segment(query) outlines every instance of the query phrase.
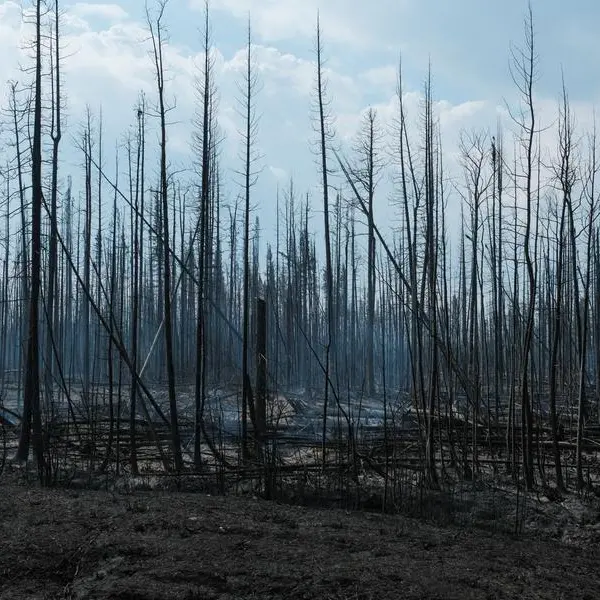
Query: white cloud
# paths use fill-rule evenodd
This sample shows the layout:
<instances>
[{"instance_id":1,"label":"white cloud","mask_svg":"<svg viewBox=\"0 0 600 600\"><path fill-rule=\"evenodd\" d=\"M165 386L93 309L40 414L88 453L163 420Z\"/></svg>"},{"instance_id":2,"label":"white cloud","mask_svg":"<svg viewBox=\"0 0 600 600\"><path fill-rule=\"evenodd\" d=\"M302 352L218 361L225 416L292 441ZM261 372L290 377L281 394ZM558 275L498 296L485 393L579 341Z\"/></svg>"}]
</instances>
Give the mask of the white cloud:
<instances>
[{"instance_id":1,"label":"white cloud","mask_svg":"<svg viewBox=\"0 0 600 600\"><path fill-rule=\"evenodd\" d=\"M396 87L398 76L398 66L392 65L385 65L368 69L359 75L361 81L376 88L385 90L388 92Z\"/></svg>"},{"instance_id":2,"label":"white cloud","mask_svg":"<svg viewBox=\"0 0 600 600\"><path fill-rule=\"evenodd\" d=\"M65 72L73 79L72 84L85 93L89 88L80 84L85 83L93 84L94 77L99 75L114 80L114 84L127 89L137 90L147 87L151 74L151 64L147 53L148 48L143 41L146 36L145 30L135 23L129 22L112 26L102 31L68 32L63 39L66 44Z\"/></svg>"},{"instance_id":3,"label":"white cloud","mask_svg":"<svg viewBox=\"0 0 600 600\"><path fill-rule=\"evenodd\" d=\"M275 42L299 37L311 39L314 37L317 12L319 11L322 30L325 41L362 46L377 44L381 41L378 37L378 24L398 16L405 4L405 0L379 0L375 3L367 3L362 0L300 0L214 0L210 7L228 13L239 19L247 20L250 13L254 32L264 41ZM190 6L201 11L204 7L204 0L190 0Z\"/></svg>"},{"instance_id":4,"label":"white cloud","mask_svg":"<svg viewBox=\"0 0 600 600\"><path fill-rule=\"evenodd\" d=\"M284 182L289 179L289 174L285 169L271 165L270 164L268 168L274 177L274 178L281 182Z\"/></svg>"},{"instance_id":5,"label":"white cloud","mask_svg":"<svg viewBox=\"0 0 600 600\"><path fill-rule=\"evenodd\" d=\"M22 55L22 48L27 37L28 26L22 22L22 15L21 8L15 1L9 0L0 5L0 42L1 46L0 55L0 81L5 81L15 75L15 69Z\"/></svg>"},{"instance_id":6,"label":"white cloud","mask_svg":"<svg viewBox=\"0 0 600 600\"><path fill-rule=\"evenodd\" d=\"M63 29L63 71L69 121L66 139L78 131L87 103L96 112L103 107L106 148L111 146L135 120L134 106L140 90L145 90L150 106L154 103L156 89L145 24L130 17L116 4L91 5L81 2L67 9ZM311 144L315 137L310 122L315 66L309 52L299 57L297 48L276 42L274 33L271 41L254 44L254 56L262 87L255 100L260 122L257 142L264 157L262 172L256 194L265 200L274 197L276 186L293 174L299 192L315 189L318 179ZM382 64L366 52L360 65L355 65L342 53L337 54L345 60L332 60L327 65L328 90L339 143L347 152L358 129L363 111L371 104L377 110L382 128L387 131L398 110L395 95L396 67L388 57L381 58ZM167 65L166 93L169 103L177 98L177 106L169 116L169 151L175 167L190 165L190 141L195 109L194 79L203 54L179 43L174 26L171 38L164 48ZM236 83L243 77L246 55L244 47L223 54L214 49L215 71L219 93L219 119L221 128L227 137L222 147L224 179L228 182L230 195L238 192L232 170L239 166L241 120L238 112ZM482 95L478 99L460 98L436 101L435 110L441 127L446 159L446 173L459 181L457 146L461 129L487 129L494 132L498 116L504 116L498 106L499 99ZM17 64L31 65L26 50L31 28L21 23L21 6L13 0L0 0L0 80L28 77L17 70ZM284 0L274 15L267 14L271 1L258 5L252 0L213 0L219 7L229 6L241 19L244 8L250 7L262 14L264 27L275 25L270 19L287 20L282 34L312 36L316 0L304 4ZM404 100L412 134L417 145L422 111L422 94L406 85ZM578 103L572 107L582 130L592 124L592 103ZM556 117L556 100L540 100L540 122L550 126ZM544 132L543 143L548 152L555 149L555 130ZM149 145L156 145L155 119L150 119ZM349 10L341 13L341 21L353 26ZM263 226L269 228L273 213L266 210ZM307 26L299 25L302 11L307 11ZM339 0L332 0L332 6L339 6ZM215 43L220 43L215 31Z\"/></svg>"},{"instance_id":7,"label":"white cloud","mask_svg":"<svg viewBox=\"0 0 600 600\"><path fill-rule=\"evenodd\" d=\"M69 13L86 19L93 18L103 18L113 22L127 19L129 15L120 5L112 3L100 4L95 4L84 2L79 2L69 7Z\"/></svg>"},{"instance_id":8,"label":"white cloud","mask_svg":"<svg viewBox=\"0 0 600 600\"><path fill-rule=\"evenodd\" d=\"M294 94L301 97L303 101L308 102L315 89L315 61L305 59L289 53L282 52L273 46L253 45L253 57L255 65L264 94L275 99L283 93L287 95ZM338 100L343 102L356 100L357 94L357 88L353 78L332 69L325 67L324 72L327 83L327 92L336 104ZM229 60L224 63L223 70L225 74L229 74L239 80L245 75L247 49L242 48Z\"/></svg>"},{"instance_id":9,"label":"white cloud","mask_svg":"<svg viewBox=\"0 0 600 600\"><path fill-rule=\"evenodd\" d=\"M438 104L438 110L441 126L444 127L453 124L462 124L473 117L478 113L484 109L486 105L484 101L467 101L454 106L446 101L440 101Z\"/></svg>"}]
</instances>

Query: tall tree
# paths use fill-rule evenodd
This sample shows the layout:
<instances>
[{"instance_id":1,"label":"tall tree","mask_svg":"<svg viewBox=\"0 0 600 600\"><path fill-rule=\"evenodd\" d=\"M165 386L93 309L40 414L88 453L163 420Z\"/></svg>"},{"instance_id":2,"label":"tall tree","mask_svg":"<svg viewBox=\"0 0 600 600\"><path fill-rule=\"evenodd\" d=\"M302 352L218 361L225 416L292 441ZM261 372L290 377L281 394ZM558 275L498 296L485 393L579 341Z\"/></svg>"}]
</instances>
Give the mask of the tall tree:
<instances>
[{"instance_id":1,"label":"tall tree","mask_svg":"<svg viewBox=\"0 0 600 600\"><path fill-rule=\"evenodd\" d=\"M54 18L53 31L51 36L53 53L51 57L52 69L51 137L52 141L52 156L50 202L50 230L48 256L48 279L46 295L46 306L48 333L46 337L45 358L45 390L47 401L52 405L53 393L53 370L54 358L53 340L57 334L58 316L55 312L58 308L58 303L54 301L57 289L57 272L58 262L57 243L58 221L57 213L59 148L62 137L61 106L62 99L61 90L61 61L59 27L60 23L59 2L55 0L54 5Z\"/></svg>"},{"instance_id":2,"label":"tall tree","mask_svg":"<svg viewBox=\"0 0 600 600\"><path fill-rule=\"evenodd\" d=\"M596 213L596 177L598 170L595 123L594 130L590 140L590 157L584 184L584 196L587 202L587 222L585 226L587 237L585 249L585 269L582 275L583 281L583 298L582 331L580 343L577 415L576 462L576 471L577 489L584 489L583 464L584 417L587 411L586 399L587 377L588 368L587 364L589 359L587 350L589 338L588 328L590 319L590 294L592 259L596 235L594 229Z\"/></svg>"},{"instance_id":3,"label":"tall tree","mask_svg":"<svg viewBox=\"0 0 600 600\"><path fill-rule=\"evenodd\" d=\"M39 313L41 270L41 218L43 199L42 176L42 39L41 27L42 23L42 0L35 0L35 61L33 101L34 105L33 134L31 150L31 266L29 303L27 351L25 370L24 406L21 433L16 458L21 461L26 460L29 454L30 435L33 440L33 446L40 481L44 483L50 481L44 454L44 442L42 432L42 419L40 399L39 328Z\"/></svg>"},{"instance_id":4,"label":"tall tree","mask_svg":"<svg viewBox=\"0 0 600 600\"><path fill-rule=\"evenodd\" d=\"M239 86L240 96L240 109L243 121L242 139L243 147L242 153L243 167L241 174L243 178L244 210L243 278L242 341L242 431L243 456L247 458L248 446L248 438L247 429L249 411L251 419L253 414L249 368L250 305L250 274L251 270L250 259L250 229L251 189L256 183L259 172L256 167L256 163L259 157L256 147L256 141L258 130L258 119L255 109L255 100L258 84L258 73L253 63L251 22L249 18L247 33L246 66L243 79Z\"/></svg>"},{"instance_id":5,"label":"tall tree","mask_svg":"<svg viewBox=\"0 0 600 600\"><path fill-rule=\"evenodd\" d=\"M209 223L211 199L211 173L215 167L213 163L216 156L215 113L216 93L213 78L214 60L211 54L210 23L208 2L206 2L203 42L203 60L201 69L196 82L196 91L198 104L194 145L194 150L198 155L200 182L200 203L197 229L199 233L198 248L198 265L199 269L197 299L196 346L194 428L194 463L198 470L201 464L201 437L203 410L205 400L206 362L207 349L206 338L206 298L207 276L209 271L207 261L210 256L209 247Z\"/></svg>"},{"instance_id":6,"label":"tall tree","mask_svg":"<svg viewBox=\"0 0 600 600\"><path fill-rule=\"evenodd\" d=\"M480 302L481 288L480 284L482 267L479 259L482 222L482 209L486 194L491 183L491 176L487 173L485 168L488 162L488 138L482 134L473 133L471 134L462 134L460 144L461 158L466 180L466 193L462 196L470 211L470 220L467 237L471 243L471 267L468 308L469 320L467 325L468 337L468 346L467 355L469 375L472 382L473 395L470 399L473 407L473 459L472 470L475 474L478 470L477 454L479 413L482 401L482 387L481 366L482 346L479 339L482 334L480 316L483 306Z\"/></svg>"},{"instance_id":7,"label":"tall tree","mask_svg":"<svg viewBox=\"0 0 600 600\"><path fill-rule=\"evenodd\" d=\"M559 164L555 170L561 192L560 201L560 213L556 249L555 286L552 334L549 362L550 371L549 378L549 394L550 422L552 434L552 445L555 468L556 482L559 490L564 489L559 441L559 426L556 402L558 383L558 357L562 326L563 312L565 253L565 249L567 245L566 212L572 188L575 182L572 157L573 145L572 133L573 125L566 90L563 84L563 96L560 110L558 127L559 135Z\"/></svg>"},{"instance_id":8,"label":"tall tree","mask_svg":"<svg viewBox=\"0 0 600 600\"><path fill-rule=\"evenodd\" d=\"M524 199L525 219L523 238L523 253L525 258L527 282L527 292L525 312L525 324L522 355L521 382L523 464L527 489L531 489L534 484L533 443L533 420L531 380L531 354L534 331L537 290L537 267L534 260L532 244L532 231L537 215L535 211L535 184L536 150L535 136L537 127L534 94L534 86L537 76L538 57L536 51L533 12L530 3L525 21L525 37L524 48L512 48L512 71L513 79L522 97L523 109L519 116L513 116L520 130L520 142L524 158L524 171L522 175Z\"/></svg>"},{"instance_id":9,"label":"tall tree","mask_svg":"<svg viewBox=\"0 0 600 600\"><path fill-rule=\"evenodd\" d=\"M376 254L374 206L374 202L376 187L384 165L381 149L382 141L382 133L378 125L377 113L373 108L369 108L364 116L355 146L355 151L357 155L357 166L352 170L359 186L364 190L367 227L367 322L365 334L366 341L365 382L366 392L371 396L375 393L374 360L375 308L376 274Z\"/></svg>"},{"instance_id":10,"label":"tall tree","mask_svg":"<svg viewBox=\"0 0 600 600\"><path fill-rule=\"evenodd\" d=\"M322 459L324 465L326 458L327 415L328 409L331 372L331 356L336 357L336 328L334 310L333 268L332 261L329 198L329 178L330 170L328 162L329 147L334 137L333 122L329 107L329 101L327 97L327 82L324 71L322 36L319 13L317 13L316 34L316 88L315 92L316 112L317 117L315 127L318 137L319 170L321 177L324 223L325 253L325 290L327 306L326 321L326 335L324 368L325 374L322 442Z\"/></svg>"},{"instance_id":11,"label":"tall tree","mask_svg":"<svg viewBox=\"0 0 600 600\"><path fill-rule=\"evenodd\" d=\"M158 15L154 21L147 12L147 18L151 36L158 98L158 112L160 124L160 186L159 191L162 227L163 273L163 292L165 352L170 413L172 446L175 471L181 472L183 465L178 418L178 411L175 384L175 375L173 349L173 321L171 295L172 291L171 278L171 255L169 227L168 187L167 160L167 134L166 115L168 110L165 101L164 28L163 21L167 0L160 0L158 4Z\"/></svg>"},{"instance_id":12,"label":"tall tree","mask_svg":"<svg viewBox=\"0 0 600 600\"><path fill-rule=\"evenodd\" d=\"M140 312L141 282L142 278L140 274L143 261L143 244L142 240L144 203L145 129L146 109L144 96L142 96L136 110L137 123L136 134L135 179L132 173L132 161L131 152L129 148L129 176L130 184L132 240L131 267L132 287L131 310L131 357L133 370L138 373ZM138 472L136 440L136 424L138 385L134 378L131 383L130 396L130 412L129 416L130 424L130 463L133 475Z\"/></svg>"}]
</instances>

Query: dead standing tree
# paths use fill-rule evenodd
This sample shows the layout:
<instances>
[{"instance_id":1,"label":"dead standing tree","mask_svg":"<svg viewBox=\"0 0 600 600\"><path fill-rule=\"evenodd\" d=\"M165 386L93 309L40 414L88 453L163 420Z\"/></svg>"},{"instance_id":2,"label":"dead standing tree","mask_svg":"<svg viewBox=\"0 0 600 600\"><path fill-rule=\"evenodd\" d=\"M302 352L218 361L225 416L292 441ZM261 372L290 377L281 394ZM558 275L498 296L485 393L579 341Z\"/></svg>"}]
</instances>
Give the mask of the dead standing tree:
<instances>
[{"instance_id":1,"label":"dead standing tree","mask_svg":"<svg viewBox=\"0 0 600 600\"><path fill-rule=\"evenodd\" d=\"M325 268L326 320L326 336L324 368L325 372L324 397L322 429L322 463L325 467L326 459L327 419L331 373L331 358L332 354L336 364L336 351L333 276L330 225L329 192L329 182L330 168L328 162L328 151L334 137L333 120L329 110L329 101L327 97L327 81L324 73L322 39L319 14L317 14L316 33L316 69L315 104L314 109L317 120L312 122L318 137L318 144L319 170L321 177L324 221L325 255Z\"/></svg>"},{"instance_id":2,"label":"dead standing tree","mask_svg":"<svg viewBox=\"0 0 600 600\"><path fill-rule=\"evenodd\" d=\"M54 5L54 21L51 39L53 53L51 57L52 71L51 137L52 145L51 187L50 194L50 230L48 254L48 276L46 296L46 307L48 330L45 349L45 391L47 401L52 405L53 395L53 367L55 360L54 342L58 329L58 302L56 302L58 261L57 243L58 219L57 213L58 195L58 176L59 150L62 134L61 104L62 100L61 89L61 54L59 30L60 22L59 1L55 0Z\"/></svg>"},{"instance_id":3,"label":"dead standing tree","mask_svg":"<svg viewBox=\"0 0 600 600\"><path fill-rule=\"evenodd\" d=\"M145 118L145 99L142 95L136 111L137 119L135 158L135 178L133 174L131 150L128 143L128 152L130 199L131 203L130 216L132 235L131 271L132 283L131 314L131 358L134 370L138 373L141 290L143 259L143 224L140 218L144 213ZM131 384L130 395L130 412L129 416L130 428L130 463L133 474L137 474L138 470L136 442L136 419L138 386L134 379ZM113 240L113 252L116 252L115 240ZM117 195L115 191L115 204Z\"/></svg>"},{"instance_id":4,"label":"dead standing tree","mask_svg":"<svg viewBox=\"0 0 600 600\"><path fill-rule=\"evenodd\" d=\"M249 369L250 304L250 229L251 189L256 184L260 171L255 164L261 158L256 148L259 120L255 108L255 98L259 87L258 73L253 61L251 23L248 19L246 64L243 80L239 85L240 99L239 97L240 111L243 121L243 129L241 133L243 145L242 153L243 169L239 174L243 179L244 207L243 281L242 300L242 450L242 455L245 460L248 455L248 415L254 422L254 416Z\"/></svg>"},{"instance_id":5,"label":"dead standing tree","mask_svg":"<svg viewBox=\"0 0 600 600\"><path fill-rule=\"evenodd\" d=\"M196 90L199 107L196 122L197 130L194 135L194 150L199 154L200 186L200 199L199 218L197 229L199 233L198 248L198 280L197 303L195 395L194 428L194 463L197 470L201 465L201 434L204 405L206 393L206 366L207 358L206 337L205 300L207 280L207 265L209 237L209 220L211 193L211 173L215 168L214 161L216 144L215 133L216 126L214 113L216 100L213 79L214 60L211 55L209 9L206 2L203 44L204 58L196 84Z\"/></svg>"},{"instance_id":6,"label":"dead standing tree","mask_svg":"<svg viewBox=\"0 0 600 600\"><path fill-rule=\"evenodd\" d=\"M41 482L48 482L49 475L46 471L40 397L39 325L39 314L42 246L41 241L41 220L43 199L42 174L42 48L41 40L42 10L42 0L37 0L35 4L35 69L33 99L34 109L31 166L31 264L27 348L25 368L25 382L22 426L16 458L21 461L28 459L31 437L39 476Z\"/></svg>"},{"instance_id":7,"label":"dead standing tree","mask_svg":"<svg viewBox=\"0 0 600 600\"><path fill-rule=\"evenodd\" d=\"M374 227L374 202L376 188L385 164L382 151L382 132L378 124L377 111L370 107L364 115L358 136L355 142L356 166L352 169L352 174L365 195L367 229L367 308L365 379L365 386L367 394L372 397L375 393L374 354L375 315L376 268L376 247Z\"/></svg>"},{"instance_id":8,"label":"dead standing tree","mask_svg":"<svg viewBox=\"0 0 600 600\"><path fill-rule=\"evenodd\" d=\"M511 53L512 57L511 70L513 80L521 96L523 105L518 114L511 113L520 134L519 138L524 160L523 171L520 175L525 215L525 227L523 235L523 251L525 260L527 280L524 330L522 349L521 380L522 443L523 449L522 459L527 490L534 486L533 446L534 430L530 376L531 378L531 354L534 331L537 290L537 266L534 259L532 245L532 229L537 213L534 206L536 196L534 186L537 147L535 139L537 126L534 99L534 86L537 76L538 57L536 53L535 38L532 9L530 4L525 21L525 40L523 48L512 48ZM538 243L533 239L534 245Z\"/></svg>"},{"instance_id":9,"label":"dead standing tree","mask_svg":"<svg viewBox=\"0 0 600 600\"><path fill-rule=\"evenodd\" d=\"M167 143L166 116L168 109L165 103L165 93L164 36L165 32L163 22L167 0L161 0L158 4L158 14L154 20L147 10L147 19L150 32L155 70L158 98L158 114L160 122L160 182L159 195L161 207L163 262L163 297L164 319L165 352L170 413L172 445L175 472L180 472L183 466L180 435L178 421L178 412L175 385L175 375L173 351L171 280L171 262L169 224L167 159L166 148Z\"/></svg>"},{"instance_id":10,"label":"dead standing tree","mask_svg":"<svg viewBox=\"0 0 600 600\"><path fill-rule=\"evenodd\" d=\"M549 362L550 369L549 378L549 395L550 421L552 436L552 446L555 465L556 483L559 490L564 489L559 442L559 426L556 402L558 383L558 362L559 346L562 330L562 324L564 305L565 249L567 245L567 207L574 182L575 174L573 170L572 155L572 123L566 91L563 87L563 99L559 114L558 128L559 138L558 145L559 163L555 169L555 175L560 191L560 213L556 249L555 286L552 326L552 337Z\"/></svg>"},{"instance_id":11,"label":"dead standing tree","mask_svg":"<svg viewBox=\"0 0 600 600\"><path fill-rule=\"evenodd\" d=\"M583 283L582 332L579 347L580 354L579 359L579 371L577 413L576 461L576 482L578 490L582 490L585 484L583 474L584 417L587 411L586 398L587 377L588 369L587 364L589 359L588 352L589 335L588 330L590 319L590 297L592 258L594 250L596 211L596 175L599 169L596 153L596 133L595 128L590 138L590 149L589 162L586 170L583 193L587 206L587 217L584 224L587 239L585 245L585 271L582 275Z\"/></svg>"},{"instance_id":12,"label":"dead standing tree","mask_svg":"<svg viewBox=\"0 0 600 600\"><path fill-rule=\"evenodd\" d=\"M468 309L469 319L467 324L468 340L467 355L469 376L472 382L473 397L469 400L473 408L472 441L473 452L471 469L473 474L477 473L479 467L477 446L478 442L478 426L482 404L482 357L484 345L480 339L481 333L480 313L484 309L480 299L482 266L479 257L482 236L483 220L482 210L488 190L492 182L491 175L486 169L488 161L488 140L486 134L462 134L460 142L461 160L465 176L466 191L463 195L463 201L468 205L470 213L467 238L471 243L471 270L468 297Z\"/></svg>"}]
</instances>

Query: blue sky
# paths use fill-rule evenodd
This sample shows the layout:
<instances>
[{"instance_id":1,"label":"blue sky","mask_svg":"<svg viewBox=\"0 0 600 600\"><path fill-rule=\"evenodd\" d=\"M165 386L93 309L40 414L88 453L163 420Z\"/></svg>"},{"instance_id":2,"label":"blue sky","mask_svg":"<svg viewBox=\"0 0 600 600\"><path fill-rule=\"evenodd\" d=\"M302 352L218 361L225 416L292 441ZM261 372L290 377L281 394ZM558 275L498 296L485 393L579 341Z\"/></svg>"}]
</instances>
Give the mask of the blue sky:
<instances>
[{"instance_id":1,"label":"blue sky","mask_svg":"<svg viewBox=\"0 0 600 600\"><path fill-rule=\"evenodd\" d=\"M220 122L226 137L223 147L223 166L231 181L237 164L239 118L236 112L235 85L242 73L247 15L251 14L262 89L255 102L261 117L259 143L265 167L256 191L257 209L268 235L273 228L273 204L277 185L286 186L290 176L294 176L299 193L318 193L314 157L311 153L310 101L313 84L314 21L320 9L332 105L339 141L348 148L365 109L374 104L384 124L393 116L396 67L402 53L407 103L416 121L418 114L418 96L431 60L434 80L434 94L450 165L461 129L493 128L506 103L513 105L517 97L509 72L510 44L522 44L526 0L494 2L478 0L210 0L211 17L220 89ZM151 100L154 91L151 64L144 43L144 3L140 0L107 0L103 2L64 2L66 54L64 70L68 107L67 134L76 135L86 105L103 110L106 148L117 141L134 119L133 105L141 87ZM563 68L578 123L584 128L600 95L600 41L594 29L600 21L600 4L591 0L536 0L533 5L541 74L535 90L542 119L551 126ZM169 70L168 95L178 98L169 139L171 157L175 166L184 165L189 158L190 125L194 108L193 77L199 56L204 0L170 0L165 18L170 33L168 53ZM28 0L0 0L0 83L18 75L16 64L27 64L27 56L18 48L29 32L19 24L21 8L30 6ZM391 215L386 191L381 191L380 214ZM74 170L81 162L65 148L65 160ZM238 193L233 181L226 190L230 200Z\"/></svg>"}]
</instances>

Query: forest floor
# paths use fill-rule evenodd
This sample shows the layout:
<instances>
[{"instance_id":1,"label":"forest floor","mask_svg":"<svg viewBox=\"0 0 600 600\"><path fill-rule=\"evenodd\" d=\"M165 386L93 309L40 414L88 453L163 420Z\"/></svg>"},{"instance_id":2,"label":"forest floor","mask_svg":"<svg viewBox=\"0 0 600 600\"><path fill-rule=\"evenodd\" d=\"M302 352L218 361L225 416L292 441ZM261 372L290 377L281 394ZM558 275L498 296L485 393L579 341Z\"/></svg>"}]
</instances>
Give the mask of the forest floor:
<instances>
[{"instance_id":1,"label":"forest floor","mask_svg":"<svg viewBox=\"0 0 600 600\"><path fill-rule=\"evenodd\" d=\"M529 529L517 537L476 527L465 528L376 513L301 507L268 502L249 495L241 497L158 491L129 492L53 489L23 486L6 477L0 478L0 599L182 599L374 599L392 598L483 599L487 598L552 599L600 599L600 512L587 513L585 527L580 516L564 528ZM549 508L545 522L556 521Z\"/></svg>"}]
</instances>

